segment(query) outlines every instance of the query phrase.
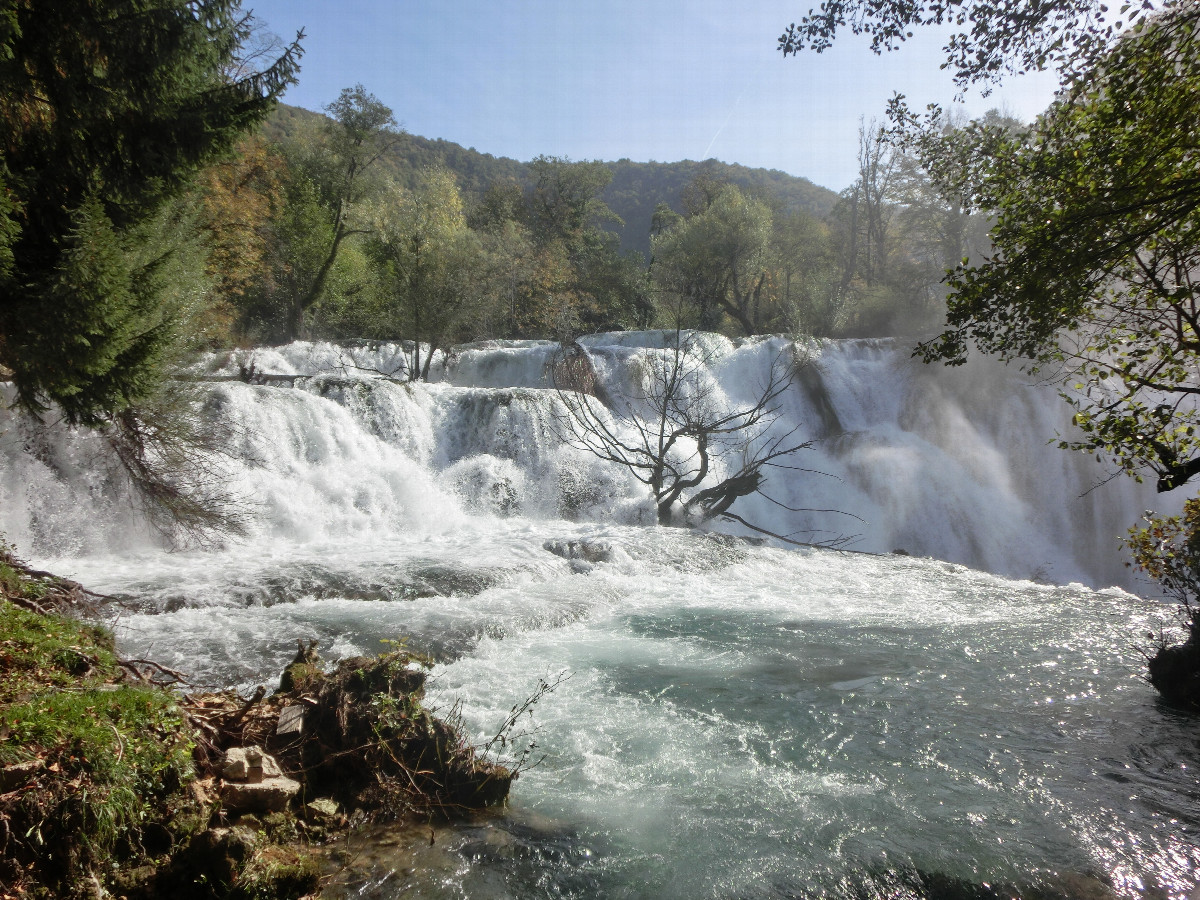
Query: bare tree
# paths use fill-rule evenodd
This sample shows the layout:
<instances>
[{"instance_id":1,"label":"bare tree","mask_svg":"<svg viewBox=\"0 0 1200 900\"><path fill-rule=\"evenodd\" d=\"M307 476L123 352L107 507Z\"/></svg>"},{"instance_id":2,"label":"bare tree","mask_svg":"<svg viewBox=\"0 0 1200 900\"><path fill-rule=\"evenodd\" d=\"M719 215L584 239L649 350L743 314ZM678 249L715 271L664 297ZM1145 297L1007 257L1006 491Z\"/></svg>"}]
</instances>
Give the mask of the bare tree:
<instances>
[{"instance_id":1,"label":"bare tree","mask_svg":"<svg viewBox=\"0 0 1200 900\"><path fill-rule=\"evenodd\" d=\"M789 462L794 454L811 446L811 442L795 440L798 427L782 432L774 428L779 418L779 405L799 363L792 352L782 351L773 361L754 402L730 409L720 402L706 376L709 360L695 334L677 328L661 355L646 355L641 381L625 394L612 397L598 384L586 350L576 342L563 348L551 368L554 385L566 410L557 420L558 436L569 445L625 467L652 491L660 524L696 524L718 518L735 521L755 531L795 544L805 544L755 525L730 510L737 500L755 493L788 510L803 512L771 498L764 490L767 468L800 469Z\"/></svg>"}]
</instances>

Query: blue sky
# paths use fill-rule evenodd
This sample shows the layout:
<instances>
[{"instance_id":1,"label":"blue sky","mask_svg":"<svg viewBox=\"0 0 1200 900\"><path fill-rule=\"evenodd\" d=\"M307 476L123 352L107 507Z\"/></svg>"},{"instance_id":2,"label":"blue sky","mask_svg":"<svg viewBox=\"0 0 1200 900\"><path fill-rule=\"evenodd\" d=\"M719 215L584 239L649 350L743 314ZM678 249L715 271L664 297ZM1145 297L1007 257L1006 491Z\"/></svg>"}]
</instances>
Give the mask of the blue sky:
<instances>
[{"instance_id":1,"label":"blue sky","mask_svg":"<svg viewBox=\"0 0 1200 900\"><path fill-rule=\"evenodd\" d=\"M303 26L307 34L299 84L289 90L284 102L319 111L344 87L360 83L391 107L407 131L526 161L541 153L578 159L671 161L712 157L755 167L776 168L838 190L854 180L859 120L882 116L888 98L898 90L916 105L950 102L956 93L948 74L940 70L942 34L924 33L897 52L876 57L861 39L846 34L830 52L783 58L775 48L778 35L816 0L690 0L686 3L650 0L245 0L243 6L284 39ZM965 107L973 115L995 106L1030 119L1048 104L1055 84L1048 74L1006 81L990 98L971 91Z\"/></svg>"}]
</instances>

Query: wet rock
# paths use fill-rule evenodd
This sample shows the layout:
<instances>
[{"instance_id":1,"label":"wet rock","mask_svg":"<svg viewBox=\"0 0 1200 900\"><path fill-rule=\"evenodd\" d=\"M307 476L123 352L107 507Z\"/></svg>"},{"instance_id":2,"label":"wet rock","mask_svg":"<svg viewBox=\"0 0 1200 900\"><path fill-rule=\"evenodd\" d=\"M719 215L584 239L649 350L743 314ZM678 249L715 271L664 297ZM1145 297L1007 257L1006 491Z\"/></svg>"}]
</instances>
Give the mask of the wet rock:
<instances>
[{"instance_id":1,"label":"wet rock","mask_svg":"<svg viewBox=\"0 0 1200 900\"><path fill-rule=\"evenodd\" d=\"M228 828L211 828L200 833L192 841L187 850L186 863L192 871L202 873L209 881L219 884L229 884L253 854L258 844L257 834L249 828L241 826Z\"/></svg>"},{"instance_id":2,"label":"wet rock","mask_svg":"<svg viewBox=\"0 0 1200 900\"><path fill-rule=\"evenodd\" d=\"M1181 709L1200 712L1200 643L1190 639L1182 645L1160 647L1148 664L1150 682L1155 687L1166 702Z\"/></svg>"},{"instance_id":3,"label":"wet rock","mask_svg":"<svg viewBox=\"0 0 1200 900\"><path fill-rule=\"evenodd\" d=\"M603 403L608 404L587 351L577 341L564 342L547 367L550 384L560 391L591 395L598 398Z\"/></svg>"},{"instance_id":4,"label":"wet rock","mask_svg":"<svg viewBox=\"0 0 1200 900\"><path fill-rule=\"evenodd\" d=\"M577 541L552 539L544 542L543 549L568 560L577 560L592 564L611 561L613 557L613 549L609 541L599 540L581 540Z\"/></svg>"},{"instance_id":5,"label":"wet rock","mask_svg":"<svg viewBox=\"0 0 1200 900\"><path fill-rule=\"evenodd\" d=\"M307 804L304 807L305 814L311 819L317 821L332 819L338 816L339 808L337 803L331 799L327 798L319 798Z\"/></svg>"},{"instance_id":6,"label":"wet rock","mask_svg":"<svg viewBox=\"0 0 1200 900\"><path fill-rule=\"evenodd\" d=\"M227 811L232 814L277 812L286 809L291 801L298 793L301 787L300 783L285 776L280 776L253 783L225 782L220 789L220 797Z\"/></svg>"}]
</instances>

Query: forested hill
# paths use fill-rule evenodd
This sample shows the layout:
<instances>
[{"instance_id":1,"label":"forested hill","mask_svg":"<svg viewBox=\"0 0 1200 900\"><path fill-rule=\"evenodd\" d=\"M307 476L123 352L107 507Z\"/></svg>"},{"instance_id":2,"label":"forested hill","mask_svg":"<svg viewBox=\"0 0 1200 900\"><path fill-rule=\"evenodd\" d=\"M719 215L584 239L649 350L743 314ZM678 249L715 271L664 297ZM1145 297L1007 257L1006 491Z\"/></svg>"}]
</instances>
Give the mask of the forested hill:
<instances>
[{"instance_id":1,"label":"forested hill","mask_svg":"<svg viewBox=\"0 0 1200 900\"><path fill-rule=\"evenodd\" d=\"M704 172L719 181L728 181L787 210L804 210L822 219L831 210L838 196L835 192L814 184L807 179L790 175L781 171L747 167L711 159L700 162L688 160L669 163L652 162L640 163L624 159L607 164L614 174L613 180L601 197L625 223L622 233L622 249L635 249L649 254L651 219L657 205L665 201L677 212L684 212L680 197L683 189Z\"/></svg>"},{"instance_id":2,"label":"forested hill","mask_svg":"<svg viewBox=\"0 0 1200 900\"><path fill-rule=\"evenodd\" d=\"M821 218L833 208L837 193L781 171L746 167L717 160L639 163L626 159L605 163L613 173L613 180L601 197L625 224L606 222L600 224L621 235L621 248L648 254L651 218L658 203L665 202L682 214L681 192L702 173L734 184L789 210L805 210ZM482 195L493 182L510 179L526 185L529 180L527 164L510 158L495 156L445 140L409 135L390 152L384 166L403 184L412 187L417 171L438 162L457 174L459 186L468 202ZM282 103L263 126L263 134L271 141L282 141L315 126L326 116Z\"/></svg>"}]
</instances>

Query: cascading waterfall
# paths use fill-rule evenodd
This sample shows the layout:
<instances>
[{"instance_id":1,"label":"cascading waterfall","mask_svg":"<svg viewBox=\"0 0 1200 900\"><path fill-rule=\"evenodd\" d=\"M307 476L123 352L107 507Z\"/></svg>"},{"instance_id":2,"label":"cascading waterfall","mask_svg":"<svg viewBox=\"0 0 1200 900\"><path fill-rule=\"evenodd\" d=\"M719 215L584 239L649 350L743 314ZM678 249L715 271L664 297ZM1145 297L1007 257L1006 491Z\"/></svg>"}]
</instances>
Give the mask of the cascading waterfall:
<instances>
[{"instance_id":1,"label":"cascading waterfall","mask_svg":"<svg viewBox=\"0 0 1200 900\"><path fill-rule=\"evenodd\" d=\"M773 428L812 443L783 469L767 470L766 497L742 498L734 511L771 531L811 542L852 535L852 547L884 556L788 549L731 523L714 523L727 536L656 526L654 504L631 472L561 443L563 404L547 380L557 344L495 341L437 355L430 384L401 381L402 346L297 344L211 357L195 373L210 378L206 409L230 425L229 479L249 515L249 533L216 549L169 552L141 518L101 438L8 416L0 420L0 529L25 557L121 600L116 625L122 647L191 673L195 685L251 687L278 674L300 637L317 637L325 658L379 650L379 640L402 638L438 659L430 696L445 707L462 698L469 726L485 737L541 676L572 675L535 710L546 761L520 778L507 816L458 830L423 858L438 874L420 888L428 896L715 897L894 896L927 875L970 882L1041 883L1047 890L1186 897L1200 868L1196 726L1158 707L1130 648L1171 614L1112 585L1132 587L1118 540L1145 507L1170 510L1181 501L1106 474L1093 460L1051 445L1071 424L1058 396L984 360L953 371L920 365L890 341L813 342L798 349L781 338L739 341L699 334L704 390L728 409L755 401L771 364L797 364ZM580 338L602 393L628 393L670 335L648 332ZM359 887L371 896L400 897L420 878L379 847L364 857Z\"/></svg>"}]
</instances>

